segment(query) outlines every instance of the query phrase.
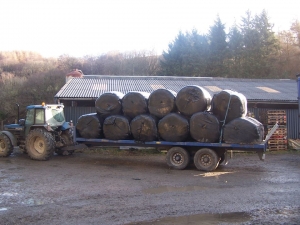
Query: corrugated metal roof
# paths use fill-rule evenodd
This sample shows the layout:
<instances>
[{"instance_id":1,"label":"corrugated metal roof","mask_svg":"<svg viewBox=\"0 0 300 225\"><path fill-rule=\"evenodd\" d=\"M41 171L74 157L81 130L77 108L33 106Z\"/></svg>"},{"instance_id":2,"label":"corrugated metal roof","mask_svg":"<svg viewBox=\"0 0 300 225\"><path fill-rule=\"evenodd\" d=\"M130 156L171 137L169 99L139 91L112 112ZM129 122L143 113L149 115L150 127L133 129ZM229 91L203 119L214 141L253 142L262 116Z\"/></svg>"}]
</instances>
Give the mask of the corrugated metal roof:
<instances>
[{"instance_id":1,"label":"corrugated metal roof","mask_svg":"<svg viewBox=\"0 0 300 225\"><path fill-rule=\"evenodd\" d=\"M155 76L130 76L86 75L82 78L73 78L68 81L55 96L55 98L62 99L85 99L89 98L96 99L103 93L111 91L118 91L125 94L130 91L151 92L159 88L166 88L178 92L183 87L189 85L197 85L206 89L212 96L221 90L228 89L243 93L249 101L281 101L298 102L297 97L297 84L296 80L284 79L247 79L225 78L199 77L185 77Z\"/></svg>"}]
</instances>

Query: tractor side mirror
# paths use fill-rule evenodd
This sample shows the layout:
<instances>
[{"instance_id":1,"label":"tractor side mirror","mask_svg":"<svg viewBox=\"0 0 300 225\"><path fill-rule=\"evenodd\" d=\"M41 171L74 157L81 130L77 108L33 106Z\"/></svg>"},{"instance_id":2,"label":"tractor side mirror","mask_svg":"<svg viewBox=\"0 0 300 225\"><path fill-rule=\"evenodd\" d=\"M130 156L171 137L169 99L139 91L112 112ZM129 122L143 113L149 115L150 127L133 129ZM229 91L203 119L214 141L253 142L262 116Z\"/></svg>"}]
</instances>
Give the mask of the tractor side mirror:
<instances>
[{"instance_id":1,"label":"tractor side mirror","mask_svg":"<svg viewBox=\"0 0 300 225\"><path fill-rule=\"evenodd\" d=\"M19 121L19 125L24 126L25 124L25 119L20 119Z\"/></svg>"}]
</instances>

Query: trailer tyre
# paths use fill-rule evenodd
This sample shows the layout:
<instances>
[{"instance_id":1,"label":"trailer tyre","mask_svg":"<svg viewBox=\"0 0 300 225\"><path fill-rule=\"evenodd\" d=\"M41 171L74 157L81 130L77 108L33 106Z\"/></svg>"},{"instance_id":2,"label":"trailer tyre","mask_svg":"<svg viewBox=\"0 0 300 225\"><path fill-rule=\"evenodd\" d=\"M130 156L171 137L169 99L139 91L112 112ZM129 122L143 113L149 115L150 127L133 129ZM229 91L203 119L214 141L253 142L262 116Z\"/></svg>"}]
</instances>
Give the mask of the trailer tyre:
<instances>
[{"instance_id":1,"label":"trailer tyre","mask_svg":"<svg viewBox=\"0 0 300 225\"><path fill-rule=\"evenodd\" d=\"M13 151L13 146L10 140L7 136L8 135L6 135L2 133L1 135L0 133L0 157L6 157L10 155Z\"/></svg>"},{"instance_id":2,"label":"trailer tyre","mask_svg":"<svg viewBox=\"0 0 300 225\"><path fill-rule=\"evenodd\" d=\"M186 168L190 161L190 154L184 148L178 147L173 147L169 149L166 156L167 165L173 169L182 170Z\"/></svg>"},{"instance_id":3,"label":"trailer tyre","mask_svg":"<svg viewBox=\"0 0 300 225\"><path fill-rule=\"evenodd\" d=\"M26 139L25 145L29 156L31 159L43 161L47 160L53 155L55 147L55 142L54 138L52 134L43 129L35 129L31 131L30 132Z\"/></svg>"},{"instance_id":4,"label":"trailer tyre","mask_svg":"<svg viewBox=\"0 0 300 225\"><path fill-rule=\"evenodd\" d=\"M198 150L195 155L194 158L194 164L198 170L209 171L207 172L215 170L219 164L220 158L214 150L207 148L203 148L199 150Z\"/></svg>"}]
</instances>

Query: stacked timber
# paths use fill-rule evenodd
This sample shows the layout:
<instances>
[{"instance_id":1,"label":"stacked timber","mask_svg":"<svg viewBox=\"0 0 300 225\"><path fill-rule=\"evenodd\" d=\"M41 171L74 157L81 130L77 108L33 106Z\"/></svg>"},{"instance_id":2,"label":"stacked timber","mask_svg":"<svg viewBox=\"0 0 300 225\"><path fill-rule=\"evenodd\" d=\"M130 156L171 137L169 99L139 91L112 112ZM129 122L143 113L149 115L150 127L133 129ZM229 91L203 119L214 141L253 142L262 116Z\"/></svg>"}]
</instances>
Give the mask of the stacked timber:
<instances>
[{"instance_id":1,"label":"stacked timber","mask_svg":"<svg viewBox=\"0 0 300 225\"><path fill-rule=\"evenodd\" d=\"M264 133L262 124L254 119L246 117L247 111L247 100L243 94L229 90L224 90L216 94L212 98L208 92L202 87L194 85L189 85L180 89L178 93L167 89L157 89L151 93L137 92L133 91L125 94L118 92L110 92L104 93L97 98L95 102L96 113L83 115L79 118L76 127L78 135L85 138L103 138L111 140L125 140L131 139L141 142L147 142L160 140L172 142L193 141L214 143L218 142L248 144L262 143Z\"/></svg>"}]
</instances>

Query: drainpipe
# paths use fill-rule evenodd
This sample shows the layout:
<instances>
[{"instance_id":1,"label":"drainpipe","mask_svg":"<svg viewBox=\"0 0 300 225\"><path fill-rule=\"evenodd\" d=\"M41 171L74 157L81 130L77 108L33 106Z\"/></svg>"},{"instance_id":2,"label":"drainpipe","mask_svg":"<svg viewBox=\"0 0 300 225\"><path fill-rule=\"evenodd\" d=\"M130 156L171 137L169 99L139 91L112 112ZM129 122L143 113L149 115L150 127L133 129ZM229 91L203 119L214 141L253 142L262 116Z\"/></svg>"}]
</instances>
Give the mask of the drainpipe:
<instances>
[{"instance_id":1,"label":"drainpipe","mask_svg":"<svg viewBox=\"0 0 300 225\"><path fill-rule=\"evenodd\" d=\"M296 75L297 79L297 84L298 96L297 94L298 98L297 96L298 100L298 131L300 127L300 73ZM300 131L298 134L298 138L300 138Z\"/></svg>"}]
</instances>

